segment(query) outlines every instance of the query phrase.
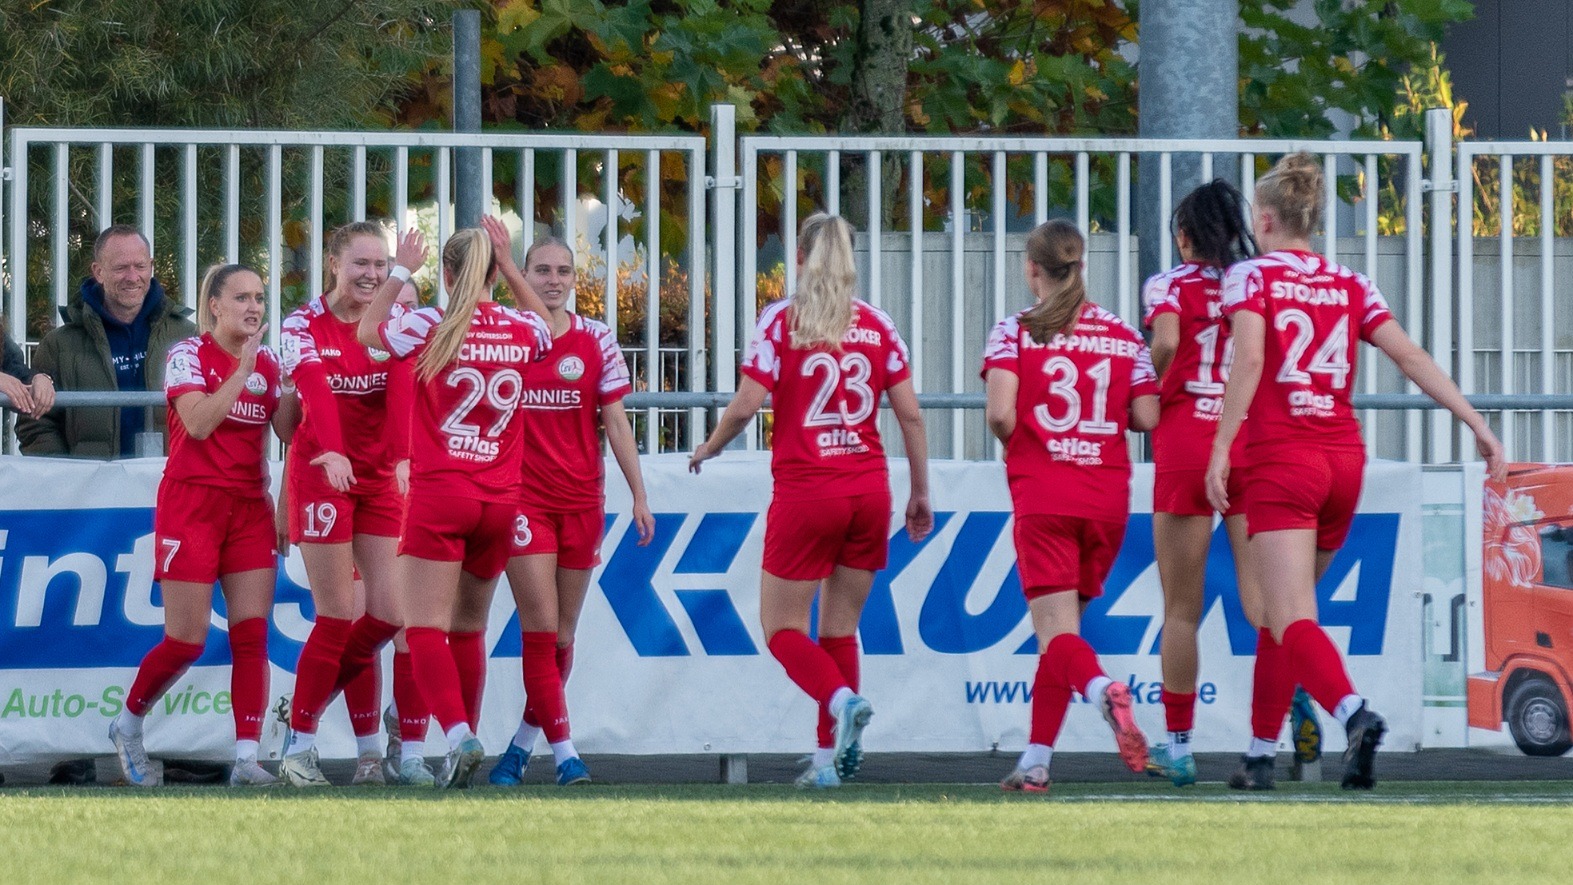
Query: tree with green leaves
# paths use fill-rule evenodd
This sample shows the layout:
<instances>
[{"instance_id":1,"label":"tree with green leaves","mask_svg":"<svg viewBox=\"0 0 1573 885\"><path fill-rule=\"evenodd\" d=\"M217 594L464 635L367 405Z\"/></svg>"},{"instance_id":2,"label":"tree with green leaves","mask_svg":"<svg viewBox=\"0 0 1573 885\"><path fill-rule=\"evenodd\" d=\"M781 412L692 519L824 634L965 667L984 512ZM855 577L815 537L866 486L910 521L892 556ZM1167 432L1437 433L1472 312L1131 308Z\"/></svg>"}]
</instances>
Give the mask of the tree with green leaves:
<instances>
[{"instance_id":1,"label":"tree with green leaves","mask_svg":"<svg viewBox=\"0 0 1573 885\"><path fill-rule=\"evenodd\" d=\"M151 3L128 0L32 0L0 4L0 97L5 98L6 125L98 127L180 127L252 129L352 129L385 127L427 64L448 54L452 0L331 0L309 5L293 0L187 0ZM92 150L73 149L69 155L69 267L54 267L45 240L55 233L38 225L29 229L34 246L27 250L31 331L37 335L55 322L48 291L61 273L73 284L87 273L88 249L98 225L93 196L79 186L94 179ZM164 185L179 180L178 157L162 151L157 160L159 187L154 196L155 226L163 243L179 232L180 188ZM50 217L48 185L56 173L45 150L8 161L28 164L30 217ZM203 162L198 188L206 219L221 217L222 166ZM242 249L254 255L266 238L261 211L242 213ZM300 187L285 196L284 217L297 245L304 243ZM199 229L199 255L206 261L222 255L222 231L206 220ZM263 169L257 157L242 159L243 191L261 193ZM179 298L173 250L160 248L155 260L158 271ZM297 298L310 285L299 268L275 268ZM131 198L129 185L116 186L113 202L124 207ZM122 150L117 162L135 163L135 157ZM329 182L344 173L334 167Z\"/></svg>"}]
</instances>

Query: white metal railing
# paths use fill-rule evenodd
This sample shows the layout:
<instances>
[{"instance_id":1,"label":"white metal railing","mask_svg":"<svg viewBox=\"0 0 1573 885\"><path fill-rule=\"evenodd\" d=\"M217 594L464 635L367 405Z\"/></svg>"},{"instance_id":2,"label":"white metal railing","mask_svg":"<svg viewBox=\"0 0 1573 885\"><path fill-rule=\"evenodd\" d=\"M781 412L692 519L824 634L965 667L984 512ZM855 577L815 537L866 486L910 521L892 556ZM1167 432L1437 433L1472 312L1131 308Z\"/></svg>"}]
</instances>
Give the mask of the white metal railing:
<instances>
[{"instance_id":1,"label":"white metal railing","mask_svg":"<svg viewBox=\"0 0 1573 885\"><path fill-rule=\"evenodd\" d=\"M706 142L702 137L673 135L543 134L12 128L8 142L10 236L0 244L9 272L8 329L17 340L25 340L31 258L44 249L50 274L44 298L63 306L71 293L73 261L84 268L93 233L114 223L134 223L154 244L156 259L175 255L172 291L192 307L202 264L246 258L261 266L268 281L270 325L276 336L283 304L285 270L297 273L305 297L321 291L324 234L339 223L367 219L372 204L401 231L410 223L427 226L439 246L453 230L453 153L472 148L482 153L482 188L493 210L518 215L526 247L544 226L576 246L582 265L587 247L605 260L600 316L626 341L638 339L652 361L663 340L686 340L689 390L707 388L704 339L707 252L704 238ZM669 260L687 271L688 330L661 329L660 284ZM631 330L618 318L618 267L633 262L646 283L643 330ZM662 248L661 214L677 215L695 233L680 252ZM498 172L514 177L513 193L497 196L492 185ZM643 172L643 194L628 193L623 173ZM32 182L30 164L42 160L51 168L44 182ZM643 221L643 238L633 242L627 221ZM556 192L555 207L537 205L541 195ZM672 206L663 205L663 192L682 191ZM429 184L430 195L416 201L413 188ZM29 214L29 203L46 204L43 215ZM302 243L290 244L291 232L303 232ZM646 445L656 443L652 419Z\"/></svg>"},{"instance_id":2,"label":"white metal railing","mask_svg":"<svg viewBox=\"0 0 1573 885\"><path fill-rule=\"evenodd\" d=\"M1559 281L1573 278L1573 233L1567 222L1567 195L1558 202L1557 183L1567 188L1573 173L1573 142L1461 142L1456 145L1459 214L1457 224L1458 273L1457 292L1459 383L1466 390L1508 395L1564 393L1573 389L1573 339L1565 330L1573 314L1573 295ZM1573 412L1538 408L1500 411L1489 415L1511 456L1523 460L1573 460Z\"/></svg>"},{"instance_id":3,"label":"white metal railing","mask_svg":"<svg viewBox=\"0 0 1573 885\"><path fill-rule=\"evenodd\" d=\"M1131 321L1140 320L1138 250L1144 228L1161 267L1174 263L1167 221L1181 194L1217 172L1248 188L1269 159L1290 151L1309 150L1325 163L1331 207L1316 247L1375 278L1409 331L1453 370L1464 391L1503 408L1493 416L1514 458L1573 459L1573 412L1559 396L1573 389L1573 333L1559 333L1573 307L1557 278L1573 272L1573 245L1549 181L1573 179L1573 142L1454 143L1447 111L1429 115L1427 142L978 137L736 137L734 108L713 107L711 136L191 131L1 128L8 189L0 199L0 257L8 270L7 327L25 348L28 307L65 304L97 228L125 221L145 230L176 296L192 304L201 263L247 258L265 268L275 329L289 272L297 293L314 293L323 275L322 237L333 225L374 215L427 227L441 239L452 229L453 152L470 147L483 153L483 184L495 210L524 218L527 243L543 222L607 268L594 282L598 316L617 329L636 379L636 428L647 452L692 447L715 408L688 394L734 390L737 360L756 312L761 274L780 262L784 292L795 285L795 227L810 207L842 212L859 221L858 256L868 299L890 311L913 351L917 387L930 407L932 448L939 456L985 457L994 449L966 396L982 390L975 371L987 327L1016 306L1024 231L1051 216L1071 218L1089 234L1088 279L1093 296ZM1385 362L1368 353L1359 388L1366 427L1375 454L1443 462L1469 452L1446 414L1391 409L1390 395L1414 390ZM638 329L618 313L618 267L646 282ZM662 245L659 218L677 216L689 236L677 249ZM663 327L661 300L682 295L683 329ZM667 262L681 266L680 293L661 291ZM1158 192L1146 205L1136 201L1144 165Z\"/></svg>"},{"instance_id":4,"label":"white metal railing","mask_svg":"<svg viewBox=\"0 0 1573 885\"><path fill-rule=\"evenodd\" d=\"M976 375L987 327L1017 306L1006 293L1020 291L1021 233L1051 216L1069 217L1090 235L1087 280L1094 297L1134 324L1140 322L1139 286L1135 263L1143 207L1134 203L1133 172L1142 161L1158 164L1157 204L1145 210L1156 216L1160 267L1175 263L1167 225L1174 205L1196 183L1221 173L1234 178L1248 195L1259 169L1272 156L1304 150L1324 158L1329 212L1317 244L1324 254L1369 273L1384 289L1400 319L1417 332L1426 313L1422 229L1422 145L1418 142L977 137L830 137L760 136L741 139L740 291L731 311L717 303L717 360L724 342L739 348L755 309L760 255L754 247L764 217L760 194L779 194L780 255L793 256L800 202L835 213L850 208L866 219L866 235L860 238L867 298L890 311L912 351L918 390L957 393L982 389ZM1367 437L1380 452L1419 460L1424 445L1420 412L1382 418L1366 412ZM978 458L991 448L980 419L954 409L943 427L930 434L935 452ZM1368 356L1361 393L1411 391L1412 387L1389 367L1378 367ZM863 172L865 205L847 207L844 167ZM887 167L892 156L901 170L899 196L886 200L883 174L866 174ZM887 235L882 224L887 205L905 212L906 224ZM1198 170L1195 179L1176 181L1175 167L1182 157ZM1386 216L1403 232L1395 237L1380 236L1378 218ZM969 233L970 218L986 216L989 230ZM793 289L796 262L786 260L785 291ZM968 197L969 181L981 180L982 196ZM929 205L930 192L948 197L944 208ZM936 250L944 255L940 268L930 267ZM1069 184L1054 186L1051 169ZM930 334L935 326L946 331L941 341Z\"/></svg>"}]
</instances>

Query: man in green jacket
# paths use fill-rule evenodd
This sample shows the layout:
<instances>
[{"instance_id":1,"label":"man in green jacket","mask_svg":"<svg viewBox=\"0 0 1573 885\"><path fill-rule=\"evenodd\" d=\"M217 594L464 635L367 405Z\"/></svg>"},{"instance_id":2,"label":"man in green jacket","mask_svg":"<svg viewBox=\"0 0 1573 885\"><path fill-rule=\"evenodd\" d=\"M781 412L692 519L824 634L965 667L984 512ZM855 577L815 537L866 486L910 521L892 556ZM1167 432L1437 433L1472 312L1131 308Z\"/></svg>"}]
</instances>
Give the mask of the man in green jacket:
<instances>
[{"instance_id":1,"label":"man in green jacket","mask_svg":"<svg viewBox=\"0 0 1573 885\"><path fill-rule=\"evenodd\" d=\"M197 333L188 308L166 297L162 286L154 279L150 243L135 227L117 224L104 230L95 241L91 277L83 282L78 297L60 311L65 323L43 337L34 355L33 368L52 377L60 391L103 390L138 391L162 390L166 356L173 344ZM166 409L158 408L55 408L37 419L19 418L17 432L24 454L110 459L137 456L137 436L144 431L166 432Z\"/></svg>"}]
</instances>

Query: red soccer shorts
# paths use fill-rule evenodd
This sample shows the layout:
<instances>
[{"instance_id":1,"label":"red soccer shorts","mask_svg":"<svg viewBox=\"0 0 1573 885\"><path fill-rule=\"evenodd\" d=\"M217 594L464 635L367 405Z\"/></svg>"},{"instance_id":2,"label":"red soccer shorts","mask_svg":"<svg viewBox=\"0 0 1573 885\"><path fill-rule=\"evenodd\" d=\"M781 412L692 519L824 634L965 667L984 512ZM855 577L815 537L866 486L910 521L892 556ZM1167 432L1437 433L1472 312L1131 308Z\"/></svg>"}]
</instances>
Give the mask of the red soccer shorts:
<instances>
[{"instance_id":1,"label":"red soccer shorts","mask_svg":"<svg viewBox=\"0 0 1573 885\"><path fill-rule=\"evenodd\" d=\"M412 493L407 502L398 553L432 561L461 562L465 571L482 580L494 579L504 571L512 547L517 513L517 505L440 495L418 496Z\"/></svg>"},{"instance_id":2,"label":"red soccer shorts","mask_svg":"<svg viewBox=\"0 0 1573 885\"><path fill-rule=\"evenodd\" d=\"M1211 516L1215 512L1206 495L1205 469L1176 469L1155 472L1153 506L1154 513L1166 513L1179 516ZM1238 465L1231 468L1227 485L1230 507L1224 516L1233 516L1246 513L1247 471Z\"/></svg>"},{"instance_id":3,"label":"red soccer shorts","mask_svg":"<svg viewBox=\"0 0 1573 885\"><path fill-rule=\"evenodd\" d=\"M210 584L223 575L277 567L277 555L272 511L267 499L221 488L164 479L158 489L154 521L155 541L155 579Z\"/></svg>"},{"instance_id":4,"label":"red soccer shorts","mask_svg":"<svg viewBox=\"0 0 1573 885\"><path fill-rule=\"evenodd\" d=\"M572 513L549 512L527 505L521 505L514 529L512 556L556 554L558 567L566 569L592 569L600 562L599 550L605 525L605 513L600 507Z\"/></svg>"},{"instance_id":5,"label":"red soccer shorts","mask_svg":"<svg viewBox=\"0 0 1573 885\"><path fill-rule=\"evenodd\" d=\"M400 536L403 502L393 478L359 478L347 493L335 490L326 480L322 468L293 463L288 473L289 532L292 543L346 544L357 534L391 537Z\"/></svg>"},{"instance_id":6,"label":"red soccer shorts","mask_svg":"<svg viewBox=\"0 0 1573 885\"><path fill-rule=\"evenodd\" d=\"M1017 556L1017 568L1024 594L1029 600L1057 592L1076 590L1082 598L1091 599L1103 595L1103 585L1123 541L1126 526L1124 522L1114 522L1069 516L1028 514L1015 518L1013 533Z\"/></svg>"},{"instance_id":7,"label":"red soccer shorts","mask_svg":"<svg viewBox=\"0 0 1573 885\"><path fill-rule=\"evenodd\" d=\"M770 574L788 580L820 580L829 576L837 566L870 571L884 569L888 556L888 534L891 516L891 497L887 491L848 497L803 500L779 496L773 498L767 516L762 568Z\"/></svg>"},{"instance_id":8,"label":"red soccer shorts","mask_svg":"<svg viewBox=\"0 0 1573 885\"><path fill-rule=\"evenodd\" d=\"M1318 549L1332 551L1342 546L1350 528L1362 488L1365 457L1363 447L1299 448L1291 452L1253 453L1247 493L1247 525L1250 535L1279 530L1316 529Z\"/></svg>"}]
</instances>

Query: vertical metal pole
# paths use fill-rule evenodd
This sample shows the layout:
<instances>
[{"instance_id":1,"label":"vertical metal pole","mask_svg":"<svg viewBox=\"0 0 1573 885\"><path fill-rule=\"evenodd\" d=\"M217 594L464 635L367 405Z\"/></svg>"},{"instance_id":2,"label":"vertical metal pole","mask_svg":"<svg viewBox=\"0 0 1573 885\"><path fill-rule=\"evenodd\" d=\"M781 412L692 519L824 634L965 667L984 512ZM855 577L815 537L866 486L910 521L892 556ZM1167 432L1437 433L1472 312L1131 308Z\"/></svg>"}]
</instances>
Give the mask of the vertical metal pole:
<instances>
[{"instance_id":1,"label":"vertical metal pole","mask_svg":"<svg viewBox=\"0 0 1573 885\"><path fill-rule=\"evenodd\" d=\"M9 304L5 312L10 331L18 345L26 340L27 276L26 202L28 187L27 148L21 130L12 134L9 158L12 172L10 184L11 216L9 253L11 285ZM57 319L54 314L49 319L52 326Z\"/></svg>"},{"instance_id":2,"label":"vertical metal pole","mask_svg":"<svg viewBox=\"0 0 1573 885\"><path fill-rule=\"evenodd\" d=\"M240 152L239 145L231 144L226 149L225 179L226 183L225 212L226 260L229 264L239 262L240 243Z\"/></svg>"},{"instance_id":3,"label":"vertical metal pole","mask_svg":"<svg viewBox=\"0 0 1573 885\"><path fill-rule=\"evenodd\" d=\"M1540 338L1539 393L1545 395L1554 394L1555 335L1554 238L1553 157L1548 153L1540 158L1541 291L1540 304ZM1543 410L1539 416L1541 424L1541 441L1540 460L1551 461L1557 458L1554 443L1554 416L1560 413Z\"/></svg>"},{"instance_id":4,"label":"vertical metal pole","mask_svg":"<svg viewBox=\"0 0 1573 885\"><path fill-rule=\"evenodd\" d=\"M52 259L53 267L51 278L57 307L66 305L69 291L69 254L68 250L69 230L69 145L63 142L55 145L54 157L55 165L54 170L53 217L50 231L53 248Z\"/></svg>"},{"instance_id":5,"label":"vertical metal pole","mask_svg":"<svg viewBox=\"0 0 1573 885\"><path fill-rule=\"evenodd\" d=\"M603 194L605 218L604 237L605 260L604 301L604 311L605 321L612 333L614 340L618 339L617 294L617 280L619 264L617 220L618 180L618 150L612 149L607 151L603 171Z\"/></svg>"},{"instance_id":6,"label":"vertical metal pole","mask_svg":"<svg viewBox=\"0 0 1573 885\"><path fill-rule=\"evenodd\" d=\"M735 391L737 359L736 346L739 320L737 295L739 287L752 304L757 280L747 279L738 287L736 259L740 250L754 255L754 242L739 242L736 228L737 214L736 189L731 186L737 176L736 107L725 104L711 105L713 175L716 186L713 190L711 244L714 267L712 316L714 329L711 359L715 390L726 392ZM703 187L703 178L693 185Z\"/></svg>"},{"instance_id":7,"label":"vertical metal pole","mask_svg":"<svg viewBox=\"0 0 1573 885\"><path fill-rule=\"evenodd\" d=\"M705 335L705 250L711 244L724 242L714 236L706 237L705 209L706 191L703 185L706 177L705 152L701 146L689 151L687 218L689 224L687 271L689 283L688 350L688 384L690 392L704 392L709 374L704 351ZM691 408L688 413L688 448L696 447L702 440L705 430L704 421L705 409ZM731 284L716 281L717 305L731 298L729 288L724 299L720 297L720 287Z\"/></svg>"},{"instance_id":8,"label":"vertical metal pole","mask_svg":"<svg viewBox=\"0 0 1573 885\"><path fill-rule=\"evenodd\" d=\"M644 211L647 235L646 266L647 288L645 326L646 391L653 392L664 390L664 375L660 361L660 301L663 263L660 248L660 205L661 153L656 150L648 150L646 164L646 197ZM645 452L651 454L660 452L659 437L660 410L651 407L645 414Z\"/></svg>"},{"instance_id":9,"label":"vertical metal pole","mask_svg":"<svg viewBox=\"0 0 1573 885\"><path fill-rule=\"evenodd\" d=\"M98 169L98 203L97 207L98 227L100 231L113 224L113 144L104 143L99 146Z\"/></svg>"},{"instance_id":10,"label":"vertical metal pole","mask_svg":"<svg viewBox=\"0 0 1573 885\"><path fill-rule=\"evenodd\" d=\"M187 307L197 309L199 300L197 290L199 276L198 261L198 200L197 149L195 144L188 144L184 152L183 173L183 193L184 197L182 235L182 279L183 299Z\"/></svg>"},{"instance_id":11,"label":"vertical metal pole","mask_svg":"<svg viewBox=\"0 0 1573 885\"><path fill-rule=\"evenodd\" d=\"M480 14L477 9L456 10L453 15L454 40L453 45L454 77L453 81L454 131L460 133L479 133L481 128L480 87ZM481 158L476 148L458 148L456 152L456 223L459 228L478 226L483 206L483 195L481 191Z\"/></svg>"},{"instance_id":12,"label":"vertical metal pole","mask_svg":"<svg viewBox=\"0 0 1573 885\"><path fill-rule=\"evenodd\" d=\"M1470 354L1453 354L1453 273L1451 248L1453 179L1452 174L1452 111L1446 108L1428 109L1425 114L1428 167L1431 183L1429 224L1431 259L1431 314L1429 349L1442 366L1451 368L1455 374L1459 360L1470 359ZM1431 463L1444 463L1451 460L1451 415L1444 410L1435 410L1432 417Z\"/></svg>"}]
</instances>

